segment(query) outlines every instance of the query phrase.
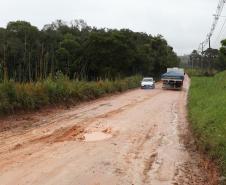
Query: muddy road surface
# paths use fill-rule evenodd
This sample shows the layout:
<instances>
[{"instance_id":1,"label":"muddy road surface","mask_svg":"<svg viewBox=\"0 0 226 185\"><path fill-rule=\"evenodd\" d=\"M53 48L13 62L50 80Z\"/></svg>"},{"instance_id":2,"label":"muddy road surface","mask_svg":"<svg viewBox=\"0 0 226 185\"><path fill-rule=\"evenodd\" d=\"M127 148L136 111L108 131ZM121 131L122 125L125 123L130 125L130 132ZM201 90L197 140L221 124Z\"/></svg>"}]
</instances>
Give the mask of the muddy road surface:
<instances>
[{"instance_id":1,"label":"muddy road surface","mask_svg":"<svg viewBox=\"0 0 226 185\"><path fill-rule=\"evenodd\" d=\"M104 98L91 102L83 104L67 110L60 110L11 117L1 121L2 124L14 127L10 129L5 128L0 131L0 185L144 185L148 184L155 185L178 185L182 184L189 185L205 185L210 184L207 172L201 168L199 155L194 152L190 152L183 143L187 128L186 111L186 101L189 81L187 77L186 79L183 91L173 91L161 90L161 83L153 90L145 90L137 89L122 94Z\"/></svg>"}]
</instances>

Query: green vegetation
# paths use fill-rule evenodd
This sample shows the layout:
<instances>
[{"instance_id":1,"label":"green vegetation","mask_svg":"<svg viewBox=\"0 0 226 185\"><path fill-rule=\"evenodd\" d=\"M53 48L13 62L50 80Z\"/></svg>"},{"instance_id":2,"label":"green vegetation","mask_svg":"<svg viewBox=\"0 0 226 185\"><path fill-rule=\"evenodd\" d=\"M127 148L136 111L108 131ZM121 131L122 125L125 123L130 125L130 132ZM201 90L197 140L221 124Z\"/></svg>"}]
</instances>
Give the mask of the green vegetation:
<instances>
[{"instance_id":1,"label":"green vegetation","mask_svg":"<svg viewBox=\"0 0 226 185\"><path fill-rule=\"evenodd\" d=\"M186 68L185 71L190 77L199 76L204 76L204 74L201 69L196 68L198 69Z\"/></svg>"},{"instance_id":2,"label":"green vegetation","mask_svg":"<svg viewBox=\"0 0 226 185\"><path fill-rule=\"evenodd\" d=\"M184 66L189 68L198 70L202 72L205 76L209 76L214 75L218 70L218 72L226 70L226 39L225 39L221 41L221 47L218 49L208 48L204 51L201 53L196 50L193 50L189 57L188 61L187 62L183 62L183 57L181 61Z\"/></svg>"},{"instance_id":3,"label":"green vegetation","mask_svg":"<svg viewBox=\"0 0 226 185\"><path fill-rule=\"evenodd\" d=\"M54 79L48 78L45 80L34 83L21 83L11 82L11 81L0 84L0 114L12 113L18 110L34 110L46 105L61 103L65 103L66 104L71 103L75 104L79 102L84 101L95 99L99 97L103 96L108 93L122 92L139 86L141 78L140 76L135 76L127 78L120 80L110 81L108 80L92 82L83 81L69 80L68 77L58 74Z\"/></svg>"},{"instance_id":4,"label":"green vegetation","mask_svg":"<svg viewBox=\"0 0 226 185\"><path fill-rule=\"evenodd\" d=\"M1 114L14 112L18 110L32 110L45 105L66 102L75 102L89 100L97 98L107 93L121 92L131 88L138 87L141 76L151 76L158 79L167 67L174 67L179 65L179 60L173 49L161 35L154 36L125 29L118 30L114 29L99 29L89 26L82 20L73 20L70 25L60 20L56 20L58 21L45 25L41 31L36 27L25 21L17 21L9 22L6 28L0 28L0 112Z\"/></svg>"},{"instance_id":5,"label":"green vegetation","mask_svg":"<svg viewBox=\"0 0 226 185\"><path fill-rule=\"evenodd\" d=\"M189 105L188 103L189 111L189 117L196 140L197 143L201 150L208 154L210 158L214 160L218 163L221 170L222 170L222 174L226 175L226 73L225 71L218 74L213 77L192 77L192 81L190 90L189 95Z\"/></svg>"},{"instance_id":6,"label":"green vegetation","mask_svg":"<svg viewBox=\"0 0 226 185\"><path fill-rule=\"evenodd\" d=\"M210 71L205 70L207 69L195 68L191 69L193 68L185 68L186 73L190 76L193 77L197 76L196 77L210 76L214 76L217 72L217 71L213 69Z\"/></svg>"},{"instance_id":7,"label":"green vegetation","mask_svg":"<svg viewBox=\"0 0 226 185\"><path fill-rule=\"evenodd\" d=\"M116 30L110 29L99 29L89 26L82 20L75 20L69 25L59 19L58 21L46 25L40 30L28 22L22 21L9 22L6 28L0 28L0 80L6 80L11 79L17 82L33 82L45 79L49 76L55 76L59 71L66 75L71 79L76 79L94 81L101 79L117 79L138 74L145 76L151 76L158 77L165 71L167 67L173 67L178 66L179 60L173 50L162 36L154 36L144 33L134 32L127 29Z\"/></svg>"}]
</instances>

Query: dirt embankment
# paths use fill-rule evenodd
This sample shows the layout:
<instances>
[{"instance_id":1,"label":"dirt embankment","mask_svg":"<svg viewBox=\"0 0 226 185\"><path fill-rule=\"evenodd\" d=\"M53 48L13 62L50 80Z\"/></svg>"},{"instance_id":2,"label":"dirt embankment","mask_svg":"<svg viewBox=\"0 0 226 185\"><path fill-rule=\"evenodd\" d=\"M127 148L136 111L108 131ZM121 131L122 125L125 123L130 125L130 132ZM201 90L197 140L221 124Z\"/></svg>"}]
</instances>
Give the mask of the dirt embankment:
<instances>
[{"instance_id":1,"label":"dirt embankment","mask_svg":"<svg viewBox=\"0 0 226 185\"><path fill-rule=\"evenodd\" d=\"M189 83L187 78L185 82L185 87L183 91L163 91L159 84L155 90L135 90L119 95L107 97L66 110L61 110L31 114L24 116L17 116L2 120L2 124L10 126L15 125L14 129L6 129L0 133L0 180L1 184L8 185L21 184L19 185L30 184L35 185L39 184L80 185L132 185L143 185L147 184L156 185L190 185L212 185L216 184L217 175L210 178L210 175L205 168L201 157L195 150L191 150L193 145L189 136L188 125L186 118L186 103L188 87Z\"/></svg>"}]
</instances>

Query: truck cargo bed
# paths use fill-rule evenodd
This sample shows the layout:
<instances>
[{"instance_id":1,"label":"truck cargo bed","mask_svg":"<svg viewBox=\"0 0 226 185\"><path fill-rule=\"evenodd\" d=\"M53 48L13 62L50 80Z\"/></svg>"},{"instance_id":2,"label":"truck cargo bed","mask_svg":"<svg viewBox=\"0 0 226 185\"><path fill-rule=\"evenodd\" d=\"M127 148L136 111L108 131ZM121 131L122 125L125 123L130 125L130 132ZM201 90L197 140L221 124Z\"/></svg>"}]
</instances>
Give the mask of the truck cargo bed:
<instances>
[{"instance_id":1,"label":"truck cargo bed","mask_svg":"<svg viewBox=\"0 0 226 185\"><path fill-rule=\"evenodd\" d=\"M184 73L182 71L184 70L176 70L176 68L172 68L175 70L170 71L169 69L167 70L168 72L162 75L163 87L161 88L166 89L170 89L181 90L183 86L184 77Z\"/></svg>"}]
</instances>

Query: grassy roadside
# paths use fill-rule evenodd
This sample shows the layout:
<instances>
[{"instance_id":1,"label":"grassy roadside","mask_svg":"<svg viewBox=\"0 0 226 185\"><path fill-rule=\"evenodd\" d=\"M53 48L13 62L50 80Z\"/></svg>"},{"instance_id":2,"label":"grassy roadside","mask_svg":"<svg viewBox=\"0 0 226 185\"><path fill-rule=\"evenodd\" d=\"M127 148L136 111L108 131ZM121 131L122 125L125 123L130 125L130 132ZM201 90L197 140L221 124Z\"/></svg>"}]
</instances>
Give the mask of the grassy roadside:
<instances>
[{"instance_id":1,"label":"grassy roadside","mask_svg":"<svg viewBox=\"0 0 226 185\"><path fill-rule=\"evenodd\" d=\"M220 168L222 173L222 175L226 177L226 71L218 74L213 77L192 77L190 90L189 93L189 101L188 105L189 113L189 117L193 131L197 144L201 150L205 152L212 160L216 161Z\"/></svg>"},{"instance_id":2,"label":"grassy roadside","mask_svg":"<svg viewBox=\"0 0 226 185\"><path fill-rule=\"evenodd\" d=\"M77 81L72 81L64 76L60 75L54 80L49 78L49 79L40 82L34 83L25 83L21 84L13 82L0 83L0 115L3 115L16 112L16 111L21 110L27 111L28 110L34 110L46 105L61 103L71 103L75 104L79 102L95 99L105 95L105 94L126 91L126 90L138 87L140 84L141 76L135 76L127 78L121 80L109 81L108 80L95 82Z\"/></svg>"},{"instance_id":3,"label":"grassy roadside","mask_svg":"<svg viewBox=\"0 0 226 185\"><path fill-rule=\"evenodd\" d=\"M217 72L217 71L213 69L208 69L210 70L195 68L197 69L185 69L186 73L190 75L188 76L194 76L198 77L207 76L214 76Z\"/></svg>"}]
</instances>

